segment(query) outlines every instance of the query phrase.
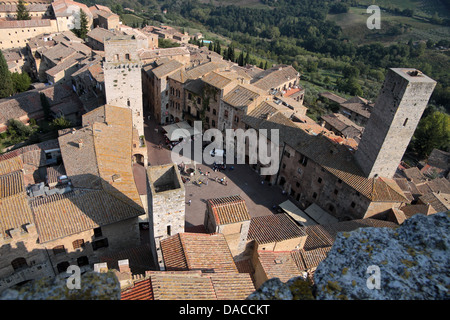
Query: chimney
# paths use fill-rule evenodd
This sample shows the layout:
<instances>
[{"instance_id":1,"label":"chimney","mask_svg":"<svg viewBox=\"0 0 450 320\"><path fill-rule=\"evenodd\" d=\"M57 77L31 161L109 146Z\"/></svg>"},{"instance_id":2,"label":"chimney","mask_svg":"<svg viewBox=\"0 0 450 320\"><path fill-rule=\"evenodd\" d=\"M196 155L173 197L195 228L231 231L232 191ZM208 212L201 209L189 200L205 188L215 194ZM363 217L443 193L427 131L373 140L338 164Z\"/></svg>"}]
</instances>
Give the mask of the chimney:
<instances>
[{"instance_id":1,"label":"chimney","mask_svg":"<svg viewBox=\"0 0 450 320\"><path fill-rule=\"evenodd\" d=\"M78 147L81 148L83 147L83 141L84 140L80 139L78 141Z\"/></svg>"},{"instance_id":2,"label":"chimney","mask_svg":"<svg viewBox=\"0 0 450 320\"><path fill-rule=\"evenodd\" d=\"M119 260L118 263L119 268L119 272L124 273L131 273L131 270L129 266L129 260L127 259L123 260Z\"/></svg>"},{"instance_id":3,"label":"chimney","mask_svg":"<svg viewBox=\"0 0 450 320\"><path fill-rule=\"evenodd\" d=\"M100 263L94 264L94 272L100 273L104 273L108 272L108 267L106 262L102 263Z\"/></svg>"}]
</instances>

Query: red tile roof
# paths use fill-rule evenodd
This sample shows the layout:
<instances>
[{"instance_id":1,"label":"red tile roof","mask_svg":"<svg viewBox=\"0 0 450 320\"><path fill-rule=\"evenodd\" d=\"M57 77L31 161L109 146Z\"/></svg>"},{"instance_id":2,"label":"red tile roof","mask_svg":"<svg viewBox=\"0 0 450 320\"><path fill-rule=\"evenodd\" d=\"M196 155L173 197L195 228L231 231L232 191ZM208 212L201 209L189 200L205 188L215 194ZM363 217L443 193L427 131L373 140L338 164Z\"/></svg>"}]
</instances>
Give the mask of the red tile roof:
<instances>
[{"instance_id":1,"label":"red tile roof","mask_svg":"<svg viewBox=\"0 0 450 320\"><path fill-rule=\"evenodd\" d=\"M235 196L230 196L219 198L209 199L207 202L214 216L217 225L220 225L233 223L250 220L250 216L244 200L241 196L237 195Z\"/></svg>"},{"instance_id":2,"label":"red tile roof","mask_svg":"<svg viewBox=\"0 0 450 320\"><path fill-rule=\"evenodd\" d=\"M238 272L237 268L233 260L230 250L223 234L211 234L181 233L161 241L161 248L165 264L167 270L201 270L205 272Z\"/></svg>"},{"instance_id":3,"label":"red tile roof","mask_svg":"<svg viewBox=\"0 0 450 320\"><path fill-rule=\"evenodd\" d=\"M145 279L143 280L135 283L133 287L122 292L121 295L121 300L154 300L153 292L152 290L151 279Z\"/></svg>"},{"instance_id":4,"label":"red tile roof","mask_svg":"<svg viewBox=\"0 0 450 320\"><path fill-rule=\"evenodd\" d=\"M255 240L260 244L276 242L302 237L306 237L306 232L301 228L285 214L279 214L273 215L257 217L252 217L247 238L249 240Z\"/></svg>"}]
</instances>

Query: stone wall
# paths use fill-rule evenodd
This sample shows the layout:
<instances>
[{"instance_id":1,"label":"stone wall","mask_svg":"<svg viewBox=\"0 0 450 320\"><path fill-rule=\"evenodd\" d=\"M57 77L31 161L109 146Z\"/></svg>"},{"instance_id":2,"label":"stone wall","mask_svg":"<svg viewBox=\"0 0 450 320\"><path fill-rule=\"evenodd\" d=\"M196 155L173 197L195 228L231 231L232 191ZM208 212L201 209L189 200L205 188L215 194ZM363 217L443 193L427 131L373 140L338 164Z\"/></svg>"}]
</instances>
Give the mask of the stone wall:
<instances>
[{"instance_id":1,"label":"stone wall","mask_svg":"<svg viewBox=\"0 0 450 320\"><path fill-rule=\"evenodd\" d=\"M178 168L175 164L170 164L159 166L151 166L147 168L148 184L148 204L149 222L150 230L149 234L152 251L160 267L163 268L164 264L160 248L160 241L177 233L183 233L185 224L185 191ZM161 189L157 188L164 187Z\"/></svg>"},{"instance_id":2,"label":"stone wall","mask_svg":"<svg viewBox=\"0 0 450 320\"><path fill-rule=\"evenodd\" d=\"M315 203L328 212L340 220L344 220L359 219L365 217L368 208L371 201L327 171L310 159L305 160L304 156L286 144L281 163L281 165L277 183L283 188L302 209L306 209L310 204ZM282 179L286 182L281 186Z\"/></svg>"},{"instance_id":3,"label":"stone wall","mask_svg":"<svg viewBox=\"0 0 450 320\"><path fill-rule=\"evenodd\" d=\"M11 238L0 238L0 292L12 286L25 281L39 278L55 276L53 270L44 247L37 241L38 237L35 226L31 224L27 224L24 229L14 229L10 231ZM18 268L14 260L19 259L25 259L25 264ZM12 267L14 262L16 268Z\"/></svg>"},{"instance_id":4,"label":"stone wall","mask_svg":"<svg viewBox=\"0 0 450 320\"><path fill-rule=\"evenodd\" d=\"M105 61L103 66L105 83L106 103L115 106L130 108L132 112L133 126L137 129L139 137L144 135L143 116L142 84L141 71L142 65L137 54L137 40L130 36L120 36L105 40Z\"/></svg>"},{"instance_id":5,"label":"stone wall","mask_svg":"<svg viewBox=\"0 0 450 320\"><path fill-rule=\"evenodd\" d=\"M356 153L355 158L367 177L381 176L389 178L393 177L414 132L436 84L433 80L414 69L396 69L389 69L384 83L376 102Z\"/></svg>"}]
</instances>

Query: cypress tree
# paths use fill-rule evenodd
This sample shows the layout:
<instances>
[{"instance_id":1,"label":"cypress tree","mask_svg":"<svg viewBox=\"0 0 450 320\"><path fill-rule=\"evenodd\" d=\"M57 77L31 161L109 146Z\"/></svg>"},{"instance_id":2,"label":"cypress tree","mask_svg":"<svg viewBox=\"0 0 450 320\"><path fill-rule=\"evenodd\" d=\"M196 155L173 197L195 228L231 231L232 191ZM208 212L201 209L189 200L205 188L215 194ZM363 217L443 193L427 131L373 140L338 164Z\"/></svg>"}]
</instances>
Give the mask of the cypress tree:
<instances>
[{"instance_id":1,"label":"cypress tree","mask_svg":"<svg viewBox=\"0 0 450 320\"><path fill-rule=\"evenodd\" d=\"M80 10L80 26L79 37L83 39L85 39L89 31L88 24L88 20L87 15L81 8Z\"/></svg>"},{"instance_id":2,"label":"cypress tree","mask_svg":"<svg viewBox=\"0 0 450 320\"><path fill-rule=\"evenodd\" d=\"M248 51L247 51L244 61L244 65L248 65L250 62L250 55Z\"/></svg>"},{"instance_id":3,"label":"cypress tree","mask_svg":"<svg viewBox=\"0 0 450 320\"><path fill-rule=\"evenodd\" d=\"M239 66L243 66L244 64L244 55L242 51L241 52L238 58L238 62L237 60Z\"/></svg>"},{"instance_id":4,"label":"cypress tree","mask_svg":"<svg viewBox=\"0 0 450 320\"><path fill-rule=\"evenodd\" d=\"M0 50L0 98L3 98L11 96L14 92L14 87L10 72L8 68L6 60L3 54Z\"/></svg>"},{"instance_id":5,"label":"cypress tree","mask_svg":"<svg viewBox=\"0 0 450 320\"><path fill-rule=\"evenodd\" d=\"M30 20L31 18L25 4L24 0L19 0L17 7L17 12L16 10L17 16L17 20Z\"/></svg>"}]
</instances>

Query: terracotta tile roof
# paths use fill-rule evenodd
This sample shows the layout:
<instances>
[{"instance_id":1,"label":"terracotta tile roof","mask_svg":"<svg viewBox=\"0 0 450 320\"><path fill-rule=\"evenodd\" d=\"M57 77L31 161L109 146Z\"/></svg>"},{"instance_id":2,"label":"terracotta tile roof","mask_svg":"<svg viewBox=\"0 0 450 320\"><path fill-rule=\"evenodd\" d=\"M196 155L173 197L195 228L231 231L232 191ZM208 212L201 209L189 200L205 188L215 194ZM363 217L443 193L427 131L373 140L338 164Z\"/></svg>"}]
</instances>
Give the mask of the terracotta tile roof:
<instances>
[{"instance_id":1,"label":"terracotta tile roof","mask_svg":"<svg viewBox=\"0 0 450 320\"><path fill-rule=\"evenodd\" d=\"M309 270L316 267L326 258L328 253L331 249L331 245L327 247L324 247L306 251L305 249L291 251L291 255L295 261L297 265L299 270Z\"/></svg>"},{"instance_id":2,"label":"terracotta tile roof","mask_svg":"<svg viewBox=\"0 0 450 320\"><path fill-rule=\"evenodd\" d=\"M158 59L164 57L171 57L179 55L189 55L189 51L185 48L184 47L180 47L178 48L161 48L149 50L150 49L142 49L138 50L138 54L141 60L149 60Z\"/></svg>"},{"instance_id":3,"label":"terracotta tile roof","mask_svg":"<svg viewBox=\"0 0 450 320\"><path fill-rule=\"evenodd\" d=\"M322 247L326 247L330 246L334 243L335 235L332 229L332 235L324 226L320 225L314 225L312 226L307 226L304 230L307 236L304 247L305 250L310 250Z\"/></svg>"},{"instance_id":4,"label":"terracotta tile roof","mask_svg":"<svg viewBox=\"0 0 450 320\"><path fill-rule=\"evenodd\" d=\"M319 95L328 99L332 101L341 104L339 103L343 103L348 100L346 99L341 97L335 94L328 92L322 92L324 93L320 93Z\"/></svg>"},{"instance_id":5,"label":"terracotta tile roof","mask_svg":"<svg viewBox=\"0 0 450 320\"><path fill-rule=\"evenodd\" d=\"M133 208L104 191L94 190L76 190L63 194L57 194L32 200L30 205L34 215L40 241L42 243L98 227L138 216L143 213Z\"/></svg>"},{"instance_id":6,"label":"terracotta tile roof","mask_svg":"<svg viewBox=\"0 0 450 320\"><path fill-rule=\"evenodd\" d=\"M245 300L251 293L255 291L255 287L249 274L240 273L236 274L213 273L207 275L211 280L216 297L219 300Z\"/></svg>"},{"instance_id":7,"label":"terracotta tile roof","mask_svg":"<svg viewBox=\"0 0 450 320\"><path fill-rule=\"evenodd\" d=\"M73 6L76 6L83 10L92 20L92 14L88 7L84 4L73 1L67 0L58 0L53 2L52 1L52 5L54 13L56 17L64 17L69 16L72 14Z\"/></svg>"},{"instance_id":8,"label":"terracotta tile roof","mask_svg":"<svg viewBox=\"0 0 450 320\"><path fill-rule=\"evenodd\" d=\"M44 116L40 100L40 93L44 93L49 101L52 111L56 108L62 107L68 104L72 104L77 108L81 108L81 102L70 86L63 84L56 84L58 85L49 86L42 89L37 89L24 92L9 98L0 99L0 123L5 123L10 119L18 119L21 117L26 116L37 119L41 118Z\"/></svg>"},{"instance_id":9,"label":"terracotta tile roof","mask_svg":"<svg viewBox=\"0 0 450 320\"><path fill-rule=\"evenodd\" d=\"M191 271L187 272L150 271L146 273L146 280L136 281L133 287L122 292L121 296L121 300L243 300L251 293L255 290L252 280L248 274L241 274L237 273L231 274L210 273L206 274Z\"/></svg>"},{"instance_id":10,"label":"terracotta tile roof","mask_svg":"<svg viewBox=\"0 0 450 320\"><path fill-rule=\"evenodd\" d=\"M65 169L74 187L81 188L86 188L101 189L101 184L98 168L94 143L94 139L92 127L85 127L74 132L63 135L58 138ZM82 147L80 148L78 143L82 141Z\"/></svg>"},{"instance_id":11,"label":"terracotta tile roof","mask_svg":"<svg viewBox=\"0 0 450 320\"><path fill-rule=\"evenodd\" d=\"M258 98L266 94L260 90L256 87L249 85L240 84L231 90L228 94L224 96L222 100L226 103L234 107L239 108L243 108L251 104Z\"/></svg>"},{"instance_id":12,"label":"terracotta tile roof","mask_svg":"<svg viewBox=\"0 0 450 320\"><path fill-rule=\"evenodd\" d=\"M233 81L233 79L228 78L230 77L225 77L225 76L218 72L213 71L202 78L202 81L212 86L217 88L222 89Z\"/></svg>"},{"instance_id":13,"label":"terracotta tile roof","mask_svg":"<svg viewBox=\"0 0 450 320\"><path fill-rule=\"evenodd\" d=\"M132 130L131 110L127 108L116 107L108 105L104 105L84 115L83 123L92 121L91 125L59 137L61 152L67 173L75 187L102 189L136 209L144 212L140 198L134 179L131 162ZM82 140L82 148L79 147L79 140Z\"/></svg>"},{"instance_id":14,"label":"terracotta tile roof","mask_svg":"<svg viewBox=\"0 0 450 320\"><path fill-rule=\"evenodd\" d=\"M444 212L448 210L450 210L450 194L441 193L439 194L435 192L432 192L419 197L420 202L422 203L431 205L435 210L437 212Z\"/></svg>"},{"instance_id":15,"label":"terracotta tile roof","mask_svg":"<svg viewBox=\"0 0 450 320\"><path fill-rule=\"evenodd\" d=\"M431 190L433 192L450 194L450 182L448 179L444 178L436 178L431 180L426 183L427 185Z\"/></svg>"},{"instance_id":16,"label":"terracotta tile roof","mask_svg":"<svg viewBox=\"0 0 450 320\"><path fill-rule=\"evenodd\" d=\"M296 93L298 93L305 90L302 88L296 87L298 88L292 88L286 91L283 96L285 97L289 97L295 94Z\"/></svg>"},{"instance_id":17,"label":"terracotta tile roof","mask_svg":"<svg viewBox=\"0 0 450 320\"><path fill-rule=\"evenodd\" d=\"M258 259L268 279L275 278L279 278L283 283L289 280L293 277L297 277L302 275L294 259L291 255L291 251L258 251Z\"/></svg>"},{"instance_id":18,"label":"terracotta tile roof","mask_svg":"<svg viewBox=\"0 0 450 320\"><path fill-rule=\"evenodd\" d=\"M50 4L46 3L37 3L27 2L26 8L28 12L46 12ZM1 4L0 5L0 12L7 12L16 13L17 9L17 3L3 3Z\"/></svg>"},{"instance_id":19,"label":"terracotta tile roof","mask_svg":"<svg viewBox=\"0 0 450 320\"><path fill-rule=\"evenodd\" d=\"M23 172L20 170L8 174L2 175L0 177L0 199L8 197L25 191L24 184L24 176Z\"/></svg>"},{"instance_id":20,"label":"terracotta tile roof","mask_svg":"<svg viewBox=\"0 0 450 320\"><path fill-rule=\"evenodd\" d=\"M115 32L99 27L97 27L91 30L87 33L87 37L91 38L101 43L104 43L105 38L115 36L116 34Z\"/></svg>"},{"instance_id":21,"label":"terracotta tile roof","mask_svg":"<svg viewBox=\"0 0 450 320\"><path fill-rule=\"evenodd\" d=\"M291 66L281 65L283 66L277 66L267 70L257 75L255 79L258 79L253 84L257 87L265 91L268 91L281 85L287 82L296 80L299 76L299 73Z\"/></svg>"},{"instance_id":22,"label":"terracotta tile roof","mask_svg":"<svg viewBox=\"0 0 450 320\"><path fill-rule=\"evenodd\" d=\"M228 65L228 63L224 61L220 61L216 62L209 62L195 67L188 70L186 70L187 74L190 79L197 79L202 77L213 71L224 70Z\"/></svg>"},{"instance_id":23,"label":"terracotta tile roof","mask_svg":"<svg viewBox=\"0 0 450 320\"><path fill-rule=\"evenodd\" d=\"M188 274L174 274L157 273L152 275L151 276L151 282L155 301L156 300L216 300L216 297L213 285L210 278L199 275L195 276Z\"/></svg>"},{"instance_id":24,"label":"terracotta tile roof","mask_svg":"<svg viewBox=\"0 0 450 320\"><path fill-rule=\"evenodd\" d=\"M169 60L169 61L153 69L152 68L152 73L157 77L161 79L162 78L171 74L184 66L182 63L176 60Z\"/></svg>"},{"instance_id":25,"label":"terracotta tile roof","mask_svg":"<svg viewBox=\"0 0 450 320\"><path fill-rule=\"evenodd\" d=\"M433 149L429 156L427 160L428 165L438 168L442 169L447 170L450 168L450 152L446 152L442 150L437 149Z\"/></svg>"},{"instance_id":26,"label":"terracotta tile roof","mask_svg":"<svg viewBox=\"0 0 450 320\"><path fill-rule=\"evenodd\" d=\"M373 105L373 104L369 102L369 101L363 98L356 96L344 102L340 103L341 106L366 118L370 117Z\"/></svg>"},{"instance_id":27,"label":"terracotta tile roof","mask_svg":"<svg viewBox=\"0 0 450 320\"><path fill-rule=\"evenodd\" d=\"M24 28L43 27L47 27L51 26L51 22L50 19L33 19L29 20L20 20L4 21L0 21L0 29L15 28Z\"/></svg>"},{"instance_id":28,"label":"terracotta tile roof","mask_svg":"<svg viewBox=\"0 0 450 320\"><path fill-rule=\"evenodd\" d=\"M220 198L216 198L207 200L207 203L211 210L215 219L217 225L221 225L226 224L233 223L250 220L251 219L246 205L244 200L241 196L237 195L235 196L228 196Z\"/></svg>"},{"instance_id":29,"label":"terracotta tile roof","mask_svg":"<svg viewBox=\"0 0 450 320\"><path fill-rule=\"evenodd\" d=\"M431 214L436 213L436 210L430 205L420 204L416 204L414 205L409 205L401 207L400 209L404 214L407 218L409 218L416 214L422 214L427 215Z\"/></svg>"},{"instance_id":30,"label":"terracotta tile roof","mask_svg":"<svg viewBox=\"0 0 450 320\"><path fill-rule=\"evenodd\" d=\"M355 230L359 228L370 227L383 227L394 228L398 226L398 225L392 222L368 218L369 219L358 219L349 221L345 221L327 225L316 225L304 227L304 232L308 235L304 246L304 250L312 250L314 249L332 246L339 232L349 232Z\"/></svg>"},{"instance_id":31,"label":"terracotta tile roof","mask_svg":"<svg viewBox=\"0 0 450 320\"><path fill-rule=\"evenodd\" d=\"M122 292L121 295L121 300L154 300L153 292L152 290L151 279L145 279L135 283L133 287Z\"/></svg>"},{"instance_id":32,"label":"terracotta tile roof","mask_svg":"<svg viewBox=\"0 0 450 320\"><path fill-rule=\"evenodd\" d=\"M21 158L14 154L12 157L7 157L4 155L0 156L0 175L2 175L10 173L15 171L20 170L23 168L23 163L21 159ZM6 157L5 158L2 159L2 157Z\"/></svg>"},{"instance_id":33,"label":"terracotta tile roof","mask_svg":"<svg viewBox=\"0 0 450 320\"><path fill-rule=\"evenodd\" d=\"M236 273L238 272L233 260L230 250L226 241L222 234L207 234L185 233L180 233L161 241L162 253L167 270L201 270L205 272L212 272L221 273L232 272Z\"/></svg>"},{"instance_id":34,"label":"terracotta tile roof","mask_svg":"<svg viewBox=\"0 0 450 320\"><path fill-rule=\"evenodd\" d=\"M261 244L276 242L302 237L306 237L306 232L301 228L285 214L270 215L251 218L250 228L248 233L247 240L254 240Z\"/></svg>"},{"instance_id":35,"label":"terracotta tile roof","mask_svg":"<svg viewBox=\"0 0 450 320\"><path fill-rule=\"evenodd\" d=\"M168 238L161 241L161 248L164 260L165 267L167 271L189 270L180 234Z\"/></svg>"},{"instance_id":36,"label":"terracotta tile roof","mask_svg":"<svg viewBox=\"0 0 450 320\"><path fill-rule=\"evenodd\" d=\"M412 168L407 168L403 170L403 173L409 181L411 181L416 185L424 183L428 180L417 167L410 167Z\"/></svg>"},{"instance_id":37,"label":"terracotta tile roof","mask_svg":"<svg viewBox=\"0 0 450 320\"><path fill-rule=\"evenodd\" d=\"M359 126L349 119L343 115L338 113L333 113L335 114L323 115L321 118L331 126L335 129L343 134L346 129L350 127L355 128L359 133L360 136L363 131L363 127Z\"/></svg>"},{"instance_id":38,"label":"terracotta tile roof","mask_svg":"<svg viewBox=\"0 0 450 320\"><path fill-rule=\"evenodd\" d=\"M7 232L8 230L20 228L22 226L29 223L33 224L34 222L33 215L30 209L27 198L25 192L21 192L10 196L0 199L0 232L3 237L7 237L8 236Z\"/></svg>"}]
</instances>

